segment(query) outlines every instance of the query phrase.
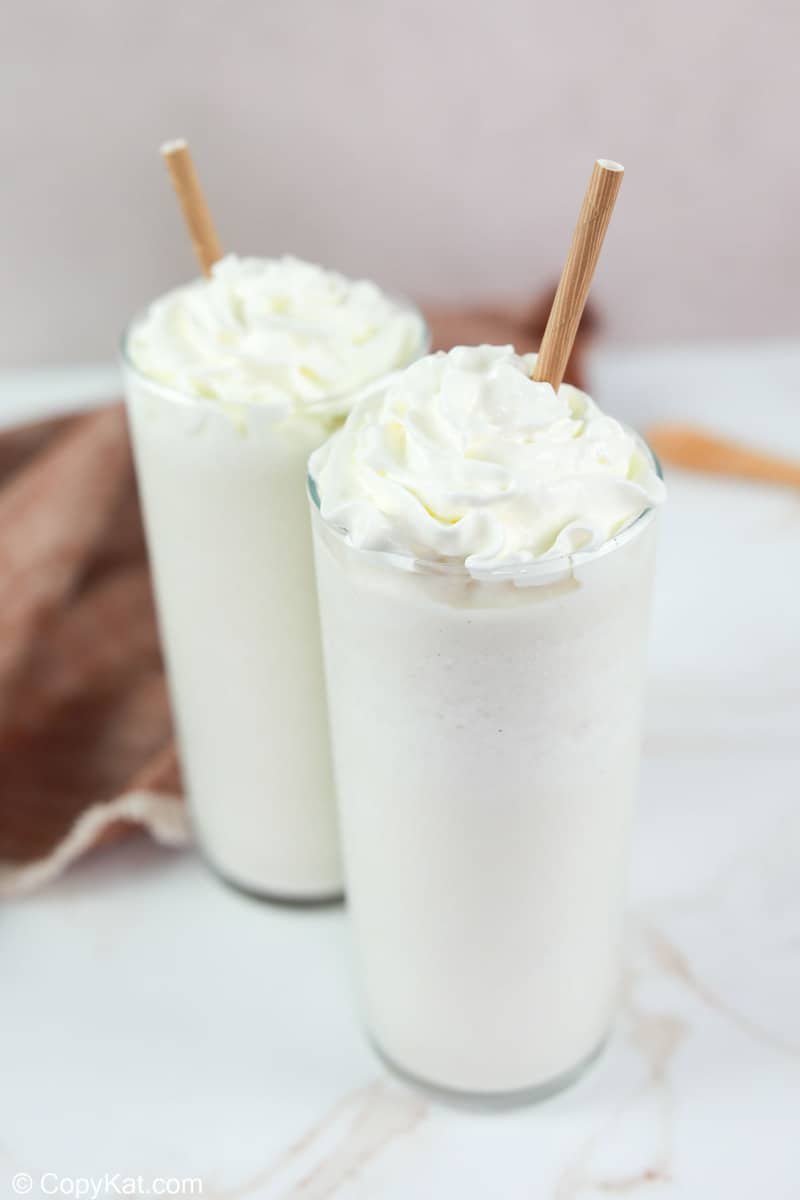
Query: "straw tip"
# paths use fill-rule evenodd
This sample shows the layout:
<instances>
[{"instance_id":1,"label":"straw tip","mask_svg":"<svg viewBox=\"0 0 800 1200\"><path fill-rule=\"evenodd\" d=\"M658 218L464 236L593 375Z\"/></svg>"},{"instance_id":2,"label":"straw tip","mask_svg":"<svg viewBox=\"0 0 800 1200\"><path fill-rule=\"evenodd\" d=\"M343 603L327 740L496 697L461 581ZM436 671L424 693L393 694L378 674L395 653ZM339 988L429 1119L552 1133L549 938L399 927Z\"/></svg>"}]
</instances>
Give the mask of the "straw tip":
<instances>
[{"instance_id":1,"label":"straw tip","mask_svg":"<svg viewBox=\"0 0 800 1200\"><path fill-rule=\"evenodd\" d=\"M604 158L598 158L596 161L597 165L603 169L611 172L620 173L624 173L624 167L619 162Z\"/></svg>"},{"instance_id":2,"label":"straw tip","mask_svg":"<svg viewBox=\"0 0 800 1200\"><path fill-rule=\"evenodd\" d=\"M188 148L188 141L184 138L178 138L166 141L160 146L160 152L163 157L169 157L174 154Z\"/></svg>"}]
</instances>

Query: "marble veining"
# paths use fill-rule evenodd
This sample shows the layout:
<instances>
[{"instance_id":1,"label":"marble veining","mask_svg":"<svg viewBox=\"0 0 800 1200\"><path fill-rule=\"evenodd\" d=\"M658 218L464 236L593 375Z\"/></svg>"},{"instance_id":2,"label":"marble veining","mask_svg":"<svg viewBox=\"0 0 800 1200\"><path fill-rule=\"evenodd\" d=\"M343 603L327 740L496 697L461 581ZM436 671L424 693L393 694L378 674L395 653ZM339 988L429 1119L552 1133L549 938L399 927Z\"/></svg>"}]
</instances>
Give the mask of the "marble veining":
<instances>
[{"instance_id":1,"label":"marble veining","mask_svg":"<svg viewBox=\"0 0 800 1200\"><path fill-rule=\"evenodd\" d=\"M376 1080L345 1098L283 1152L274 1162L239 1185L220 1188L215 1187L212 1180L207 1180L204 1195L212 1200L245 1200L255 1196L266 1200L324 1200L336 1194L340 1186L351 1178L394 1139L411 1133L426 1115L426 1104L418 1097L392 1085L390 1081Z\"/></svg>"},{"instance_id":2,"label":"marble veining","mask_svg":"<svg viewBox=\"0 0 800 1200\"><path fill-rule=\"evenodd\" d=\"M671 1063L688 1031L686 1021L667 1012L656 1012L643 1007L637 998L637 972L630 972L626 979L622 1016L624 1035L641 1055L641 1075L624 1098L580 1146L561 1174L554 1193L555 1200L577 1200L580 1196L602 1193L625 1195L649 1184L670 1182L672 1169L673 1120L675 1100L670 1073ZM625 1142L631 1117L637 1120L639 1141L644 1145L644 1165L638 1163L631 1169L611 1171L601 1165L602 1152L612 1141Z\"/></svg>"},{"instance_id":3,"label":"marble veining","mask_svg":"<svg viewBox=\"0 0 800 1200\"><path fill-rule=\"evenodd\" d=\"M767 1046L796 1058L800 1058L800 1046L789 1042L739 1011L696 976L684 953L659 930L652 927L647 931L647 942L655 960L659 967L693 992L695 996L710 1008L732 1023L746 1035Z\"/></svg>"}]
</instances>

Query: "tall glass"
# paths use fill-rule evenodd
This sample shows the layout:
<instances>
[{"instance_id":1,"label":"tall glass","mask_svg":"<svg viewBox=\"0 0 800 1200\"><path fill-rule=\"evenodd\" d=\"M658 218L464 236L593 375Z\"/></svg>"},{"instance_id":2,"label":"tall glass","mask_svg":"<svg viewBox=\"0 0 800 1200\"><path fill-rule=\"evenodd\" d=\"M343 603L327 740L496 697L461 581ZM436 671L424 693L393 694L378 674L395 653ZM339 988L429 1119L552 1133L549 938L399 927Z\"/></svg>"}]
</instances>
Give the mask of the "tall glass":
<instances>
[{"instance_id":1,"label":"tall glass","mask_svg":"<svg viewBox=\"0 0 800 1200\"><path fill-rule=\"evenodd\" d=\"M341 419L324 417L326 406L342 412L341 398L323 403L321 412L294 415L278 423L255 403L237 407L180 393L140 373L126 352L130 333L123 349L126 398L182 767L196 836L210 864L232 884L267 897L301 901L335 898L342 888L305 478L307 458Z\"/></svg>"},{"instance_id":2,"label":"tall glass","mask_svg":"<svg viewBox=\"0 0 800 1200\"><path fill-rule=\"evenodd\" d=\"M474 579L462 568L356 550L321 517L312 480L311 508L335 769L348 891L367 1024L378 1047L393 1064L425 1082L466 1093L541 1095L574 1079L600 1049L612 1023L618 986L621 929L629 835L639 758L641 695L655 543L654 513L650 510L599 550L534 564L517 578Z\"/></svg>"}]
</instances>

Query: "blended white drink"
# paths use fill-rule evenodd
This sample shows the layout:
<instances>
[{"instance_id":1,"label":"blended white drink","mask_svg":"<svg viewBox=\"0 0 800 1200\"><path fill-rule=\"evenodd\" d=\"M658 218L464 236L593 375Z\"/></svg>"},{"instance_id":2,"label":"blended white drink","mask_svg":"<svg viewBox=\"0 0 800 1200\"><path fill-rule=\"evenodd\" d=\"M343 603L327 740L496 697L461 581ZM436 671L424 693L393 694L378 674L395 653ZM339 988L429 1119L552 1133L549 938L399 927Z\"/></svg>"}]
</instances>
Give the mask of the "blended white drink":
<instances>
[{"instance_id":1,"label":"blended white drink","mask_svg":"<svg viewBox=\"0 0 800 1200\"><path fill-rule=\"evenodd\" d=\"M125 346L127 400L183 770L196 832L210 862L231 882L262 894L291 899L320 899L337 895L342 889L305 481L308 455L340 424L359 391L425 352L426 328L419 314L390 300L370 282L356 282L292 258L269 260L228 256L215 265L212 276L163 296L132 324Z\"/></svg>"},{"instance_id":2,"label":"blended white drink","mask_svg":"<svg viewBox=\"0 0 800 1200\"><path fill-rule=\"evenodd\" d=\"M653 506L662 500L663 486L646 446L578 390L530 380L535 356L517 357L510 347L481 347L425 357L354 408L344 427L310 459L310 484L323 641L346 875L368 1025L381 1051L407 1072L442 1087L476 1093L549 1090L567 1081L596 1053L608 1033L615 1005L630 819L638 768L642 678L654 551Z\"/></svg>"}]
</instances>

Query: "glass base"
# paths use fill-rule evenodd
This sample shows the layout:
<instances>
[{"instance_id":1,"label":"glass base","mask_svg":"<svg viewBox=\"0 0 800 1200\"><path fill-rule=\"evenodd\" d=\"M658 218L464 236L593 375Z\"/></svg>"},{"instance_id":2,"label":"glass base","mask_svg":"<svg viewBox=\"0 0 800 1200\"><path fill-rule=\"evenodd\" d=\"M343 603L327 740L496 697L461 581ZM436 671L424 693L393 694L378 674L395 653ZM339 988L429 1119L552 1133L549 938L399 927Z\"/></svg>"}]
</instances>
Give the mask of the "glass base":
<instances>
[{"instance_id":1,"label":"glass base","mask_svg":"<svg viewBox=\"0 0 800 1200\"><path fill-rule=\"evenodd\" d=\"M203 848L199 847L201 857L214 876L229 888L249 898L257 901L294 909L315 908L337 905L344 901L344 892L342 888L316 893L303 894L285 893L257 888L241 883L230 876L223 870L217 866Z\"/></svg>"},{"instance_id":2,"label":"glass base","mask_svg":"<svg viewBox=\"0 0 800 1200\"><path fill-rule=\"evenodd\" d=\"M413 1074L395 1062L383 1049L372 1035L367 1034L371 1045L386 1067L403 1081L425 1092L432 1097L450 1105L475 1111L501 1111L540 1103L552 1097L576 1083L594 1064L601 1056L608 1042L610 1034L606 1034L592 1051L574 1066L554 1077L534 1086L506 1091L470 1091L451 1088Z\"/></svg>"}]
</instances>

